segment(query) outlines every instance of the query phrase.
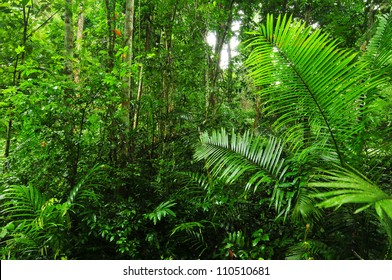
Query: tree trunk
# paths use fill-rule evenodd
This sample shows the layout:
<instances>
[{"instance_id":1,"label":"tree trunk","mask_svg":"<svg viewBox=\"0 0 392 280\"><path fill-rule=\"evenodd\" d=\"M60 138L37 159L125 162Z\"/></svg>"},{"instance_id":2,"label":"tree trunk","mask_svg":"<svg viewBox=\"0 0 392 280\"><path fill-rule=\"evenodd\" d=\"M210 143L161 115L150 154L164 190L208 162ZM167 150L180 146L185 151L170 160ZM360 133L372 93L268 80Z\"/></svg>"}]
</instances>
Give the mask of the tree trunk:
<instances>
[{"instance_id":1,"label":"tree trunk","mask_svg":"<svg viewBox=\"0 0 392 280\"><path fill-rule=\"evenodd\" d=\"M127 0L126 3L125 29L124 34L125 39L124 40L124 45L128 48L124 59L126 63L128 69L128 73L123 77L123 79L125 86L122 92L122 119L123 125L125 125L125 130L129 132L130 118L130 102L132 95L131 74L132 76L131 70L133 59L133 44L134 22L134 0Z\"/></svg>"},{"instance_id":2,"label":"tree trunk","mask_svg":"<svg viewBox=\"0 0 392 280\"><path fill-rule=\"evenodd\" d=\"M6 140L5 151L4 155L6 159L9 155L11 143L11 138L12 122L12 118L10 118L8 122L6 136Z\"/></svg>"},{"instance_id":3,"label":"tree trunk","mask_svg":"<svg viewBox=\"0 0 392 280\"><path fill-rule=\"evenodd\" d=\"M64 70L65 74L70 76L70 77L72 81L73 71L73 62L72 64L73 56L73 46L74 48L73 42L74 38L73 29L73 24L72 19L73 15L72 8L73 1L71 0L65 0L64 26L65 35L64 39L65 59L64 66Z\"/></svg>"},{"instance_id":4,"label":"tree trunk","mask_svg":"<svg viewBox=\"0 0 392 280\"><path fill-rule=\"evenodd\" d=\"M76 61L77 65L75 69L74 76L74 81L77 85L80 81L80 57L83 43L83 39L84 19L84 4L82 1L79 6L78 19L77 24L76 45L77 59Z\"/></svg>"},{"instance_id":5,"label":"tree trunk","mask_svg":"<svg viewBox=\"0 0 392 280\"><path fill-rule=\"evenodd\" d=\"M163 38L166 52L166 60L162 74L162 86L164 102L165 106L164 117L161 121L162 121L162 139L167 139L171 134L172 120L170 116L174 109L173 93L174 91L174 82L173 75L174 77L173 60L173 43L172 39L173 29L174 22L177 15L179 1L175 0L174 6L171 10L166 16L167 23L165 25L161 37ZM163 141L163 145L165 145L165 141Z\"/></svg>"},{"instance_id":6,"label":"tree trunk","mask_svg":"<svg viewBox=\"0 0 392 280\"><path fill-rule=\"evenodd\" d=\"M140 110L140 105L143 88L143 65L141 65L140 68L138 84L138 91L136 99L136 103L135 105L136 107L134 111L133 124L133 129L136 129L138 125L139 116Z\"/></svg>"},{"instance_id":7,"label":"tree trunk","mask_svg":"<svg viewBox=\"0 0 392 280\"><path fill-rule=\"evenodd\" d=\"M115 6L116 2L114 0L113 3L113 7L111 7L110 2L109 0L105 0L106 11L107 31L107 41L108 57L107 68L107 72L111 72L114 66L114 53L115 33L112 31L116 29L116 19Z\"/></svg>"},{"instance_id":8,"label":"tree trunk","mask_svg":"<svg viewBox=\"0 0 392 280\"><path fill-rule=\"evenodd\" d=\"M121 140L120 149L120 164L123 165L128 163L130 156L129 137L131 112L130 111L130 101L132 97L132 74L131 70L133 61L133 44L134 22L134 12L135 8L134 4L134 0L126 0L125 28L124 31L124 44L127 49L124 59L125 64L126 62L127 71L123 78L124 89L121 92L121 108L120 115L121 121L120 142Z\"/></svg>"},{"instance_id":9,"label":"tree trunk","mask_svg":"<svg viewBox=\"0 0 392 280\"><path fill-rule=\"evenodd\" d=\"M227 79L227 99L230 104L233 100L233 63L232 58L231 39L231 35L228 39L227 51L228 57Z\"/></svg>"},{"instance_id":10,"label":"tree trunk","mask_svg":"<svg viewBox=\"0 0 392 280\"><path fill-rule=\"evenodd\" d=\"M255 95L255 113L256 113L254 118L253 127L253 132L256 133L257 133L259 128L262 117L262 104L261 100L259 96Z\"/></svg>"},{"instance_id":11,"label":"tree trunk","mask_svg":"<svg viewBox=\"0 0 392 280\"><path fill-rule=\"evenodd\" d=\"M233 19L233 12L234 4L235 0L230 0L227 7L224 7L224 10L227 10L227 18L225 22L221 23L220 27L217 32L216 37L216 41L214 53L215 53L215 59L210 67L211 67L210 82L209 90L206 107L206 119L203 121L206 122L210 111L216 106L217 102L217 86L218 78L221 72L220 64L221 60L222 49L228 33L231 28L232 23ZM210 59L208 62L210 63Z\"/></svg>"}]
</instances>

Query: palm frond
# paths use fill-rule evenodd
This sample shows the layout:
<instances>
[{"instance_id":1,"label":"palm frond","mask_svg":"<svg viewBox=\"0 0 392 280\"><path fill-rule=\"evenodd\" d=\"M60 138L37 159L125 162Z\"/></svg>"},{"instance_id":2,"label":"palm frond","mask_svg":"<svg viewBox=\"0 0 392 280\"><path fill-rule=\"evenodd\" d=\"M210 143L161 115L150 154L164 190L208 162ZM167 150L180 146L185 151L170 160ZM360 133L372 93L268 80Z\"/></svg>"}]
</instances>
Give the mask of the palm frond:
<instances>
[{"instance_id":1,"label":"palm frond","mask_svg":"<svg viewBox=\"0 0 392 280\"><path fill-rule=\"evenodd\" d=\"M213 131L210 136L207 132L202 134L200 143L196 148L194 156L195 160L205 160L207 169L213 177L223 181L226 184L231 184L238 183L241 179L244 185L245 192L249 191L252 187L255 193L262 185L269 194L272 189L270 201L274 206L278 213L278 218L283 214L285 219L291 209L291 203L294 196L294 192L288 191L292 184L286 182L286 172L288 167L283 156L283 149L284 145L282 141L275 137L261 138L263 137L253 135L248 131L242 135L233 133L230 136L223 128L219 131Z\"/></svg>"},{"instance_id":2,"label":"palm frond","mask_svg":"<svg viewBox=\"0 0 392 280\"><path fill-rule=\"evenodd\" d=\"M354 213L358 213L373 206L381 224L389 238L389 248L392 248L392 196L384 191L364 176L356 171L351 171L338 166L335 171L324 171L323 174L317 176L309 183L309 187L321 190L327 190L311 195L311 197L323 200L315 205L324 208L338 208L345 204L354 204L357 208Z\"/></svg>"},{"instance_id":3,"label":"palm frond","mask_svg":"<svg viewBox=\"0 0 392 280\"><path fill-rule=\"evenodd\" d=\"M146 214L145 215L146 218L152 221L153 221L154 225L156 225L158 221L161 221L164 217L169 216L176 217L176 216L175 212L170 208L176 205L176 204L173 200L169 200L161 203L153 210L153 212Z\"/></svg>"},{"instance_id":4,"label":"palm frond","mask_svg":"<svg viewBox=\"0 0 392 280\"><path fill-rule=\"evenodd\" d=\"M332 250L325 244L319 241L307 240L309 241L303 241L290 247L286 254L286 260L304 260L325 259L329 259L332 254L331 253Z\"/></svg>"},{"instance_id":5,"label":"palm frond","mask_svg":"<svg viewBox=\"0 0 392 280\"><path fill-rule=\"evenodd\" d=\"M314 194L312 196L323 200L317 206L327 208L332 207L339 207L346 203L365 204L356 210L357 213L371 206L375 207L378 213L381 218L386 215L392 219L392 200L391 196L387 194L361 174L342 168L332 171L326 171L311 182L309 183L309 187L327 189L327 191Z\"/></svg>"},{"instance_id":6,"label":"palm frond","mask_svg":"<svg viewBox=\"0 0 392 280\"><path fill-rule=\"evenodd\" d=\"M190 172L179 172L176 174L179 181L181 183L186 186L195 186L200 187L203 189L208 189L212 187L213 187L215 180L214 182L212 178L200 173Z\"/></svg>"},{"instance_id":7,"label":"palm frond","mask_svg":"<svg viewBox=\"0 0 392 280\"><path fill-rule=\"evenodd\" d=\"M293 149L297 151L313 146L319 148L317 154L336 158L343 164L344 160L344 153L343 144L347 145L354 140L356 133L362 129L361 124L358 120L360 112L357 108L360 95L382 83L377 79L369 79L369 74L366 63L355 62L357 55L353 52L338 49L337 44L326 34L291 18L279 16L275 22L273 15L267 15L267 21L248 43L248 47L253 49L247 63L251 71L250 75L261 96L265 101L267 113L276 117L274 128L286 139Z\"/></svg>"},{"instance_id":8,"label":"palm frond","mask_svg":"<svg viewBox=\"0 0 392 280\"><path fill-rule=\"evenodd\" d=\"M363 60L368 61L372 68L382 72L388 75L392 78L392 12L384 15L378 15L378 23L377 28L375 33L369 42Z\"/></svg>"},{"instance_id":9,"label":"palm frond","mask_svg":"<svg viewBox=\"0 0 392 280\"><path fill-rule=\"evenodd\" d=\"M216 226L209 221L203 220L199 222L185 222L180 224L173 229L171 235L185 233L185 235L178 239L178 237L175 239L188 245L186 246L198 255L198 257L201 257L205 251L210 247L204 237L204 231L205 225L209 225Z\"/></svg>"},{"instance_id":10,"label":"palm frond","mask_svg":"<svg viewBox=\"0 0 392 280\"><path fill-rule=\"evenodd\" d=\"M282 155L283 149L282 141L274 137L267 139L253 136L250 132L246 132L242 135L232 133L231 137L222 127L221 132L213 131L211 135L207 133L203 133L200 144L196 149L194 156L195 160L206 160L206 168L210 170L213 175L223 180L228 184L233 183L246 173L251 175L245 187L247 191L253 186L255 190L263 183L269 183L273 181L279 182L284 180L284 175L287 169Z\"/></svg>"},{"instance_id":11,"label":"palm frond","mask_svg":"<svg viewBox=\"0 0 392 280\"><path fill-rule=\"evenodd\" d=\"M1 213L7 216L8 219L15 220L19 220L23 219L28 220L34 220L37 216L41 210L47 199L33 186L21 186L17 185L15 186L10 186L4 190L4 193L0 196L0 200L3 201L1 209Z\"/></svg>"},{"instance_id":12,"label":"palm frond","mask_svg":"<svg viewBox=\"0 0 392 280\"><path fill-rule=\"evenodd\" d=\"M314 221L320 221L323 215L322 210L316 206L316 202L314 197L312 197L313 191L308 188L301 186L298 191L295 206L293 207L292 220L298 220L302 219L306 223L311 223Z\"/></svg>"},{"instance_id":13,"label":"palm frond","mask_svg":"<svg viewBox=\"0 0 392 280\"><path fill-rule=\"evenodd\" d=\"M69 212L75 204L75 200L78 195L83 196L83 192L82 187L91 186L93 183L90 179L92 173L96 171L101 166L96 166L89 171L72 190L67 201L62 203L56 198L47 199L38 189L33 186L8 186L0 197L1 204L0 213L8 220L15 224L15 228L8 233L7 242L13 248L22 255L28 255L30 251L39 251L42 256L52 255L53 258L57 258L59 254L63 249L63 244L67 243L64 237L71 225ZM170 209L163 214L172 214ZM165 206L170 207L170 205Z\"/></svg>"},{"instance_id":14,"label":"palm frond","mask_svg":"<svg viewBox=\"0 0 392 280\"><path fill-rule=\"evenodd\" d=\"M96 165L88 171L87 174L82 177L77 184L71 191L68 197L67 204L72 205L79 194L81 194L81 189L90 186L97 185L97 183L92 182L91 179L92 175L98 171L103 169L104 168L108 168L104 165Z\"/></svg>"}]
</instances>

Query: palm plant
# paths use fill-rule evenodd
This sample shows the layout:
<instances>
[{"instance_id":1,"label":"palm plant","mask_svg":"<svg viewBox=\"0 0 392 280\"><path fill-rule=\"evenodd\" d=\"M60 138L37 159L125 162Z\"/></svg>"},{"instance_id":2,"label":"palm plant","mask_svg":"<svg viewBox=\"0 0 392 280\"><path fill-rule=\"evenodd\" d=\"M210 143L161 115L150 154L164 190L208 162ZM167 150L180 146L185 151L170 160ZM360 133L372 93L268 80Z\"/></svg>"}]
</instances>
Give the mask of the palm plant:
<instances>
[{"instance_id":1,"label":"palm plant","mask_svg":"<svg viewBox=\"0 0 392 280\"><path fill-rule=\"evenodd\" d=\"M4 237L5 251L10 258L12 253L15 257L28 258L33 258L51 256L55 258L62 252L62 241L63 233L70 227L70 220L67 212L68 208L68 204L60 204L58 200L54 198L48 199L33 186L10 186L4 190L4 193L1 197L3 204L1 212L8 223L5 228L10 229L4 232Z\"/></svg>"},{"instance_id":2,"label":"palm plant","mask_svg":"<svg viewBox=\"0 0 392 280\"><path fill-rule=\"evenodd\" d=\"M392 258L392 203L391 194L379 187L360 172L350 167L346 168L335 166L333 170L325 171L318 175L309 183L309 187L324 191L312 196L323 200L317 205L324 208L333 207L338 208L345 204L363 205L357 207L355 214L373 206L377 217L380 221L389 238L389 248L386 257ZM379 168L379 157L389 153L388 150L388 140L385 144L379 142L371 144L365 143L370 137L363 134L371 135L368 127L371 121L375 105L379 100L385 98L385 93L391 90L392 66L392 13L380 16L376 32L370 41L366 52L361 59L367 63L370 69L374 69L373 76L382 76L383 80L378 78L378 83L382 83L381 91L375 88L363 94L362 103L359 107L361 114L360 118L362 126L365 126L359 138L363 141L359 145L365 150L361 157L366 157L369 171L363 170L372 180L379 181L383 177L377 169L385 170L385 168ZM384 133L390 134L390 129L385 129Z\"/></svg>"},{"instance_id":3,"label":"palm plant","mask_svg":"<svg viewBox=\"0 0 392 280\"><path fill-rule=\"evenodd\" d=\"M378 25L375 33L369 42L365 53L362 58L363 60L368 62L373 69L377 69L383 74L387 75L392 78L392 19L392 13L387 14L378 16Z\"/></svg>"},{"instance_id":4,"label":"palm plant","mask_svg":"<svg viewBox=\"0 0 392 280\"><path fill-rule=\"evenodd\" d=\"M273 16L269 15L266 22L248 43L248 47L254 49L246 62L251 70L250 75L258 89L258 94L265 100L267 113L276 116L276 120L273 125L275 129L290 145L293 151L327 157L339 162L342 166L355 150L355 137L363 128L360 119L358 107L362 95L374 88L380 83L379 79L369 77L371 73L366 63L357 61L357 55L351 51L338 49L337 43L319 29L315 29L291 18L278 16L276 23Z\"/></svg>"},{"instance_id":5,"label":"palm plant","mask_svg":"<svg viewBox=\"0 0 392 280\"><path fill-rule=\"evenodd\" d=\"M269 185L273 186L272 202L277 210L281 213L283 202L286 197L284 192L277 186L284 186L285 180L285 174L287 170L287 166L283 157L283 145L282 141L275 137L265 138L254 136L248 131L241 135L233 133L230 136L222 127L221 131L213 131L211 135L207 133L203 133L200 144L197 148L194 155L196 160L206 160L206 168L210 170L211 174L228 184L232 184L236 182L247 174L249 176L243 187L247 191L252 188L255 192L260 186L264 187ZM286 216L290 208L290 198L284 212Z\"/></svg>"},{"instance_id":6,"label":"palm plant","mask_svg":"<svg viewBox=\"0 0 392 280\"><path fill-rule=\"evenodd\" d=\"M260 140L246 132L243 136L232 134L231 142L225 131L202 135L200 145L196 148L195 156L197 160L206 159L206 167L212 175L232 184L247 174L248 178L244 184L245 188L274 185L272 200L279 209L286 202L286 215L291 206L292 197L296 197L296 206L293 213L299 213L306 220L322 216L317 208L337 207L347 203L364 204L358 211L374 206L389 236L391 231L391 203L390 196L363 176L343 169L351 164L356 164L363 155L364 144L358 142L366 131L364 117L367 98L377 92L386 82L384 72L371 67L372 55L367 59L358 60L358 55L351 51L338 49L336 42L326 34L291 18L279 16L276 21L273 16L269 15L266 22L247 44L252 50L247 63L251 71L250 76L258 90L257 94L263 99L266 112L275 119L272 127L280 137ZM289 184L287 178L294 179L293 173L298 177L309 177L309 170L315 172L315 163L323 170L329 170L332 163L336 171L329 171L317 177L313 177L309 187L304 187L304 179L299 183L299 187L283 196L282 184ZM381 49L375 65L389 65L391 57L389 49L385 49L392 41L382 41L384 31L379 28L375 38L383 43L377 45L373 40L369 45L372 49ZM282 157L285 144L288 148L285 153L290 155L289 160ZM315 198L324 200L316 205ZM386 19L380 25L387 28ZM278 139L286 139L284 143ZM296 163L300 168L294 168Z\"/></svg>"},{"instance_id":7,"label":"palm plant","mask_svg":"<svg viewBox=\"0 0 392 280\"><path fill-rule=\"evenodd\" d=\"M377 73L385 78L385 82L381 90L368 93L364 102L364 106L361 108L363 112L363 122L366 128L362 136L363 153L370 170L366 175L379 184L383 181L389 183L391 177L386 174L383 170L392 164L392 156L391 152L392 148L392 129L390 120L390 116L392 95L392 13L378 16L378 24L374 35L371 39L361 59L369 64L372 69L377 70ZM380 164L384 167L380 169Z\"/></svg>"}]
</instances>

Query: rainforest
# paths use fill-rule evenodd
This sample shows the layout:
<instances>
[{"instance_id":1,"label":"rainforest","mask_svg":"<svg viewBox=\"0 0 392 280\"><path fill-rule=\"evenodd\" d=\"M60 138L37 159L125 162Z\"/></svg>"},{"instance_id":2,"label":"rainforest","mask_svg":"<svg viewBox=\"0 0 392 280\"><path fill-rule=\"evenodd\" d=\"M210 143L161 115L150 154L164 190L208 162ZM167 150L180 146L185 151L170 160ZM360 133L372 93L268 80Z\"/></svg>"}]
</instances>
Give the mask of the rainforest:
<instances>
[{"instance_id":1,"label":"rainforest","mask_svg":"<svg viewBox=\"0 0 392 280\"><path fill-rule=\"evenodd\" d=\"M0 0L0 257L4 260L168 260L225 259L248 260L377 260L392 259L392 6L389 0L95 0Z\"/></svg>"}]
</instances>

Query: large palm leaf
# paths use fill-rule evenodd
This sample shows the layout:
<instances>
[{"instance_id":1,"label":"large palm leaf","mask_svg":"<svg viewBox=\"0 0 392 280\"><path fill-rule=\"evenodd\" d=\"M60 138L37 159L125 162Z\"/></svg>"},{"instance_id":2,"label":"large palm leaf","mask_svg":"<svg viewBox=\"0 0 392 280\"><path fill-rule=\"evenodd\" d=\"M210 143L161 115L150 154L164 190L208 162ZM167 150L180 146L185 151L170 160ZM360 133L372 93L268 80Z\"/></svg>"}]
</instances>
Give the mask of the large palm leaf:
<instances>
[{"instance_id":1,"label":"large palm leaf","mask_svg":"<svg viewBox=\"0 0 392 280\"><path fill-rule=\"evenodd\" d=\"M379 218L385 230L388 235L391 248L392 250L392 196L381 189L360 173L339 167L338 167L333 171L325 171L316 177L309 183L309 187L324 191L314 194L313 197L323 200L316 205L325 208L333 207L337 208L345 204L352 204L359 205L355 213L362 211L370 207L374 207Z\"/></svg>"},{"instance_id":2,"label":"large palm leaf","mask_svg":"<svg viewBox=\"0 0 392 280\"><path fill-rule=\"evenodd\" d=\"M0 213L7 215L7 218L14 220L16 219L21 220L21 219L31 221L35 219L39 214L46 201L46 198L35 187L31 186L16 186L10 186L4 190L3 194L0 197L0 201L2 201L3 205Z\"/></svg>"},{"instance_id":3,"label":"large palm leaf","mask_svg":"<svg viewBox=\"0 0 392 280\"><path fill-rule=\"evenodd\" d=\"M295 151L302 150L308 147L319 148L318 154L334 158L344 164L345 151L350 151L351 147L347 147L355 137L356 133L362 129L359 119L358 101L365 92L377 86L380 81L374 78L370 80L366 63L355 62L357 57L355 53L338 49L337 43L319 29L315 30L311 27L290 18L279 16L276 21L270 14L266 22L250 41L247 45L253 49L247 63L251 70L250 75L259 89L259 93L266 103L266 110L277 119L274 124L275 129L284 135Z\"/></svg>"},{"instance_id":4,"label":"large palm leaf","mask_svg":"<svg viewBox=\"0 0 392 280\"><path fill-rule=\"evenodd\" d=\"M382 218L387 218L392 219L392 197L386 193L361 174L341 168L339 168L333 171L324 171L323 174L317 176L313 181L309 183L309 187L320 188L329 190L312 195L323 200L317 206L324 207L338 207L348 203L362 204L363 206L357 209L356 213L361 211L369 207L374 206L378 215Z\"/></svg>"},{"instance_id":5,"label":"large palm leaf","mask_svg":"<svg viewBox=\"0 0 392 280\"><path fill-rule=\"evenodd\" d=\"M200 144L197 148L194 155L196 160L206 159L206 168L210 170L213 175L222 179L228 184L235 182L242 174L247 173L251 175L245 187L247 190L251 187L257 188L261 183L273 180L282 181L287 168L284 163L285 161L282 156L283 148L282 141L274 137L267 139L254 136L248 131L241 135L233 132L230 136L223 127L220 131L213 131L211 135L207 133L203 133Z\"/></svg>"},{"instance_id":6,"label":"large palm leaf","mask_svg":"<svg viewBox=\"0 0 392 280\"><path fill-rule=\"evenodd\" d=\"M282 213L281 209L283 201L287 199L284 189L285 175L287 170L287 166L283 157L283 142L276 137L264 138L252 135L250 132L246 132L242 135L233 133L230 136L222 127L221 131L213 131L211 135L204 133L201 137L200 145L196 149L194 156L196 160L206 160L206 167L214 177L218 178L228 184L236 183L240 178L246 178L246 183L243 185L246 191L253 187L255 192L261 186L272 186L273 191L272 196L272 201L278 211ZM291 196L287 203L288 207L284 210L286 216L291 206Z\"/></svg>"}]
</instances>

